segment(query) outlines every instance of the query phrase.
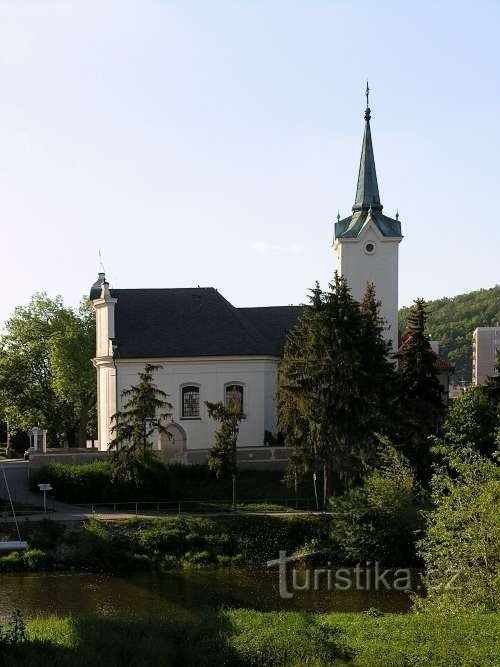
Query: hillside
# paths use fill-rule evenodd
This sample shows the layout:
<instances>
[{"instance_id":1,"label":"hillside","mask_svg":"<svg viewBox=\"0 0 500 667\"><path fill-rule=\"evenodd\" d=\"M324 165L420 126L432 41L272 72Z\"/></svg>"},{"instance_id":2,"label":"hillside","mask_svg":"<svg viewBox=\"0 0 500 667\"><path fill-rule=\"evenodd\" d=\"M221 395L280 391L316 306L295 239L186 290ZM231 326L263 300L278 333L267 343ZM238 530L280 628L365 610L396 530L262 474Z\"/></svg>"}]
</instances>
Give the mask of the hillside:
<instances>
[{"instance_id":1,"label":"hillside","mask_svg":"<svg viewBox=\"0 0 500 667\"><path fill-rule=\"evenodd\" d=\"M500 284L490 289L483 289L449 298L443 298L428 302L428 334L431 338L440 342L441 350L455 366L455 383L464 380L468 383L471 379L472 349L472 333L477 326L493 326L500 321ZM400 328L404 328L408 311L406 307L399 310L399 320Z\"/></svg>"}]
</instances>

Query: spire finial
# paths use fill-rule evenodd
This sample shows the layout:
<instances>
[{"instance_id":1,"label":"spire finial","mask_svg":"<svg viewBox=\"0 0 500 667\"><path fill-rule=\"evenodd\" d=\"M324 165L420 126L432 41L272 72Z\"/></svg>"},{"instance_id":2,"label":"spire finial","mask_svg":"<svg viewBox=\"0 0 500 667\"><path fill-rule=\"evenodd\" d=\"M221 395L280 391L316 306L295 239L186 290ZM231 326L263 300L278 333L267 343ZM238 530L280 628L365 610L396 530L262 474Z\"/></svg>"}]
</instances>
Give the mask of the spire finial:
<instances>
[{"instance_id":1,"label":"spire finial","mask_svg":"<svg viewBox=\"0 0 500 667\"><path fill-rule=\"evenodd\" d=\"M400 220L399 219L399 210L397 209L395 216L396 221Z\"/></svg>"},{"instance_id":2,"label":"spire finial","mask_svg":"<svg viewBox=\"0 0 500 667\"><path fill-rule=\"evenodd\" d=\"M367 79L365 95L366 97L366 106L365 113L364 117L366 121L369 121L371 117L371 111L369 105L369 98L370 90L368 81Z\"/></svg>"},{"instance_id":3,"label":"spire finial","mask_svg":"<svg viewBox=\"0 0 500 667\"><path fill-rule=\"evenodd\" d=\"M340 213L338 210L337 217L337 222L341 221L340 220Z\"/></svg>"}]
</instances>

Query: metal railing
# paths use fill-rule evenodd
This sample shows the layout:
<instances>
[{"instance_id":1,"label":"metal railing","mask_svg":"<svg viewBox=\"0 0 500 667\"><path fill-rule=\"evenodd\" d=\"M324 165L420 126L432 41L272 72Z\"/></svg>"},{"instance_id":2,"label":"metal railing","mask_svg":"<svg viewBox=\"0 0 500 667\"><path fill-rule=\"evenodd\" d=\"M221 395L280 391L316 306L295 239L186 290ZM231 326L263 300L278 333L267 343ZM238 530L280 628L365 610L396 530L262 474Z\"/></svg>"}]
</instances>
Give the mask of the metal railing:
<instances>
[{"instance_id":1,"label":"metal railing","mask_svg":"<svg viewBox=\"0 0 500 667\"><path fill-rule=\"evenodd\" d=\"M205 514L228 513L236 512L241 513L291 513L307 511L317 511L315 499L266 498L264 499L241 499L234 505L229 501L223 501L192 499L188 499L156 502L158 501L105 502L78 504L81 509L97 514L149 514L153 515L190 514Z\"/></svg>"}]
</instances>

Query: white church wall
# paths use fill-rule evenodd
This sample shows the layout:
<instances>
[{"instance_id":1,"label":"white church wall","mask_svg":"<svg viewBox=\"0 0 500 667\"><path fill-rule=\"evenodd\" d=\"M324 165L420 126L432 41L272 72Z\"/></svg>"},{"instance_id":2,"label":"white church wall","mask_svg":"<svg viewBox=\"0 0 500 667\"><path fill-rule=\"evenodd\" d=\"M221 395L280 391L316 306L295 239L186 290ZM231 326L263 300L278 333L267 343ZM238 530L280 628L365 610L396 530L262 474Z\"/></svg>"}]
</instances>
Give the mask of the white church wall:
<instances>
[{"instance_id":1,"label":"white church wall","mask_svg":"<svg viewBox=\"0 0 500 667\"><path fill-rule=\"evenodd\" d=\"M168 399L172 406L174 422L179 424L185 432L187 450L205 449L211 446L217 425L213 420L209 419L205 401L224 401L225 386L229 384L242 384L244 391L244 410L246 417L241 423L238 447L256 447L263 446L264 430L275 431L276 412L275 401L276 380L278 360L272 357L250 357L232 358L218 357L220 358L128 360L117 359L119 405L122 406L121 391L137 383L139 373L143 370L145 363L153 363L162 367L155 374L155 381L158 387L169 395ZM182 385L198 385L200 389L200 419L182 418ZM104 398L99 408L104 411ZM107 444L102 441L102 449L107 449Z\"/></svg>"}]
</instances>

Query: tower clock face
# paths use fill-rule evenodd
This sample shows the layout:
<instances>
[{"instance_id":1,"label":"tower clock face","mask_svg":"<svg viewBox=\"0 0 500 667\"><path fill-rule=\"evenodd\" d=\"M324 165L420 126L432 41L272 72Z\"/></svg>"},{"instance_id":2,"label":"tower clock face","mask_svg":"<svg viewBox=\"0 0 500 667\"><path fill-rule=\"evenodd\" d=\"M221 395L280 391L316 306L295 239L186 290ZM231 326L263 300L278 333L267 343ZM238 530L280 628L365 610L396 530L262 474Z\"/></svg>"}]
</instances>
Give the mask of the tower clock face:
<instances>
[{"instance_id":1,"label":"tower clock face","mask_svg":"<svg viewBox=\"0 0 500 667\"><path fill-rule=\"evenodd\" d=\"M365 249L364 247L366 253L371 255L372 254L375 252L375 244L372 242L368 242L367 244L366 242Z\"/></svg>"}]
</instances>

